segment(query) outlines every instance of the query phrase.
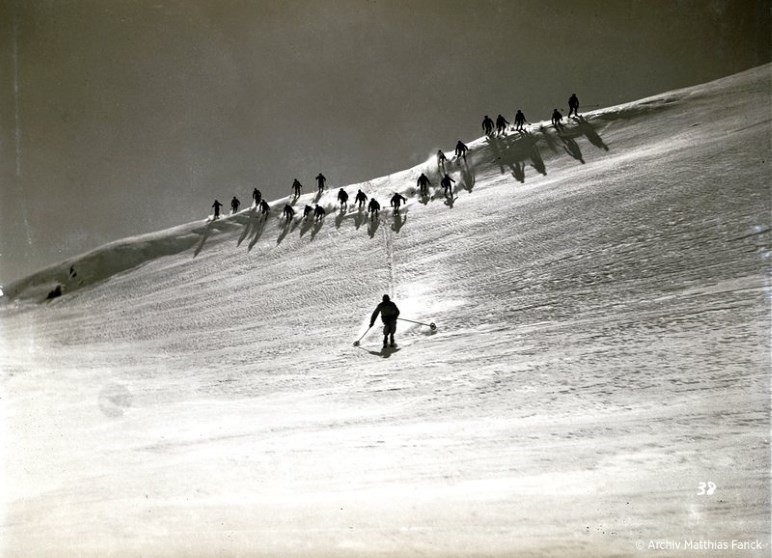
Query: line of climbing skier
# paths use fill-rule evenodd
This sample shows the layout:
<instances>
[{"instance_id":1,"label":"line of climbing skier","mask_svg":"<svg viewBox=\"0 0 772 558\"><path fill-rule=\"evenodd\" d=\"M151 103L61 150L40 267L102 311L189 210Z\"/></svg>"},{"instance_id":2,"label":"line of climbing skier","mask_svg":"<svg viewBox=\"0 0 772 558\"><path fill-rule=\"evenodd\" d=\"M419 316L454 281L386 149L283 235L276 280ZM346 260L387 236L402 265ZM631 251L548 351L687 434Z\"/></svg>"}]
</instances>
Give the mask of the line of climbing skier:
<instances>
[{"instance_id":1,"label":"line of climbing skier","mask_svg":"<svg viewBox=\"0 0 772 558\"><path fill-rule=\"evenodd\" d=\"M511 124L499 113L495 122L486 114L482 122L482 129L487 137L506 135L507 127ZM452 185L455 181L445 169L448 159L441 148L437 153L437 166L445 172L440 182L445 196L452 195ZM297 215L292 205L301 197L303 186L295 177L291 189L293 196L291 203L286 203L281 214L287 223ZM307 221L311 216L316 223L323 222L326 215L326 209L316 202L313 207L306 205L303 212L303 220ZM261 191L256 188L252 192L253 209L266 218L270 213L270 206L262 197ZM429 186L434 186L423 172L416 181L420 195L424 197L429 195ZM527 133L525 126L527 120L522 110L518 109L515 115L513 131ZM466 156L469 148L459 139L455 147L453 161L467 161ZM568 118L578 118L579 99L573 92L568 100L569 111ZM381 208L380 204L373 196L366 207L371 220L378 216ZM317 201L320 199L326 188L327 178L320 172L315 178L318 190ZM336 196L342 210L347 209L349 194L341 187ZM395 193L389 202L398 214L400 206L407 201L401 194ZM354 198L360 212L369 198L360 188ZM551 122L557 129L562 127L563 114L556 108L552 112ZM214 210L213 219L219 219L222 205L216 198L212 206ZM235 195L231 201L232 214L238 213L240 202Z\"/></svg>"}]
</instances>

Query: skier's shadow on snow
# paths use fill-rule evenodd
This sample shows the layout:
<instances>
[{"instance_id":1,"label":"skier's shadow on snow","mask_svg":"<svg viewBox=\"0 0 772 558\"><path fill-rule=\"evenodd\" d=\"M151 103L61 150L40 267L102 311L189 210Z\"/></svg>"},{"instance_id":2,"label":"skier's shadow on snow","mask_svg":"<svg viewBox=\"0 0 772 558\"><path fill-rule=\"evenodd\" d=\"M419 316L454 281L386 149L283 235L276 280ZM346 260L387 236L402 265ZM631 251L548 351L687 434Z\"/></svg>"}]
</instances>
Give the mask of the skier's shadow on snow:
<instances>
[{"instance_id":1,"label":"skier's shadow on snow","mask_svg":"<svg viewBox=\"0 0 772 558\"><path fill-rule=\"evenodd\" d=\"M202 249L211 232L212 227L216 220L213 220L207 224L203 232L202 237L194 252L194 258L198 256Z\"/></svg>"},{"instance_id":2,"label":"skier's shadow on snow","mask_svg":"<svg viewBox=\"0 0 772 558\"><path fill-rule=\"evenodd\" d=\"M578 129L588 140L591 144L608 152L609 148L604 142L595 129L583 116L579 116L575 119L578 121Z\"/></svg>"},{"instance_id":3,"label":"skier's shadow on snow","mask_svg":"<svg viewBox=\"0 0 772 558\"><path fill-rule=\"evenodd\" d=\"M310 230L313 225L313 221L306 218L304 218L301 225L300 230L300 237L302 237Z\"/></svg>"},{"instance_id":4,"label":"skier's shadow on snow","mask_svg":"<svg viewBox=\"0 0 772 558\"><path fill-rule=\"evenodd\" d=\"M452 192L450 196L445 198L444 204L450 208L451 210L454 206L454 202L459 199Z\"/></svg>"},{"instance_id":5,"label":"skier's shadow on snow","mask_svg":"<svg viewBox=\"0 0 772 558\"><path fill-rule=\"evenodd\" d=\"M380 225L380 215L376 215L371 218L368 227L368 233L371 239L374 237Z\"/></svg>"},{"instance_id":6,"label":"skier's shadow on snow","mask_svg":"<svg viewBox=\"0 0 772 558\"><path fill-rule=\"evenodd\" d=\"M297 227L297 221L291 220L290 221L286 221L283 227L277 240L277 245L281 243L287 235Z\"/></svg>"},{"instance_id":7,"label":"skier's shadow on snow","mask_svg":"<svg viewBox=\"0 0 772 558\"><path fill-rule=\"evenodd\" d=\"M529 134L519 134L500 138L487 138L495 159L499 166L501 174L505 174L508 168L510 174L518 181L524 182L524 162L530 158L533 167L542 174L546 176L546 169L542 158L536 144L538 140ZM543 136L553 151L558 151L554 146L554 141L542 127Z\"/></svg>"},{"instance_id":8,"label":"skier's shadow on snow","mask_svg":"<svg viewBox=\"0 0 772 558\"><path fill-rule=\"evenodd\" d=\"M253 228L253 235L248 246L248 251L251 251L263 233L268 216L268 214L264 214L261 218L258 219Z\"/></svg>"},{"instance_id":9,"label":"skier's shadow on snow","mask_svg":"<svg viewBox=\"0 0 772 558\"><path fill-rule=\"evenodd\" d=\"M347 209L343 207L341 207L341 208L337 215L336 216L335 221L335 225L336 229L339 229L342 224L342 223L345 218L347 213Z\"/></svg>"},{"instance_id":10,"label":"skier's shadow on snow","mask_svg":"<svg viewBox=\"0 0 772 558\"><path fill-rule=\"evenodd\" d=\"M313 223L313 226L311 232L311 240L315 239L316 236L321 229L324 223L324 219L323 218L319 220L318 220Z\"/></svg>"},{"instance_id":11,"label":"skier's shadow on snow","mask_svg":"<svg viewBox=\"0 0 772 558\"><path fill-rule=\"evenodd\" d=\"M525 162L516 162L514 164L513 175L516 180L521 183L524 183L525 179Z\"/></svg>"},{"instance_id":12,"label":"skier's shadow on snow","mask_svg":"<svg viewBox=\"0 0 772 558\"><path fill-rule=\"evenodd\" d=\"M405 213L404 217L398 212L393 213L393 220L391 226L391 230L397 233L399 233L401 229L407 221L407 216Z\"/></svg>"},{"instance_id":13,"label":"skier's shadow on snow","mask_svg":"<svg viewBox=\"0 0 772 558\"><path fill-rule=\"evenodd\" d=\"M471 193L475 185L476 181L474 174L468 167L463 169L461 175L461 185L463 189Z\"/></svg>"},{"instance_id":14,"label":"skier's shadow on snow","mask_svg":"<svg viewBox=\"0 0 772 558\"><path fill-rule=\"evenodd\" d=\"M354 218L355 229L358 230L365 221L366 217L362 209L360 208Z\"/></svg>"},{"instance_id":15,"label":"skier's shadow on snow","mask_svg":"<svg viewBox=\"0 0 772 558\"><path fill-rule=\"evenodd\" d=\"M575 140L569 137L565 137L561 136L561 140L563 143L564 150L572 157L579 161L583 164L585 164L582 154L581 150Z\"/></svg>"},{"instance_id":16,"label":"skier's shadow on snow","mask_svg":"<svg viewBox=\"0 0 772 558\"><path fill-rule=\"evenodd\" d=\"M399 351L399 348L388 348L380 351L375 351L367 349L362 349L370 354L376 356L386 359L390 358L394 354Z\"/></svg>"},{"instance_id":17,"label":"skier's shadow on snow","mask_svg":"<svg viewBox=\"0 0 772 558\"><path fill-rule=\"evenodd\" d=\"M244 229L237 242L237 246L240 246L244 240L248 237L250 233L253 229L258 223L258 217L253 208L249 214L249 219Z\"/></svg>"}]
</instances>

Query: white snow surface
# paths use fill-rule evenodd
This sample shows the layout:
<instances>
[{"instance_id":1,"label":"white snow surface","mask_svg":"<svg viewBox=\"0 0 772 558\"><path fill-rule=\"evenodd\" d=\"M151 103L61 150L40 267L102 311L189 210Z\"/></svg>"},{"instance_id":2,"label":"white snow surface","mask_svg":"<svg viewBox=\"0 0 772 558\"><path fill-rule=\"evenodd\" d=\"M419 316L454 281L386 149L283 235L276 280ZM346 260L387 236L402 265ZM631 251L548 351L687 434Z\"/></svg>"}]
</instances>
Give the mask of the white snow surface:
<instances>
[{"instance_id":1,"label":"white snow surface","mask_svg":"<svg viewBox=\"0 0 772 558\"><path fill-rule=\"evenodd\" d=\"M0 317L1 555L10 557L259 556L770 556L770 290L770 65L724 79L583 115L585 122L569 121L561 135L545 122L530 125L531 135L471 141L468 165L449 165L456 189L452 202L440 195L421 201L414 183L423 170L439 189L435 159L400 173L346 188L352 199L359 186L385 207L374 226L358 211L338 213L333 189L319 200L329 210L325 223L278 224L284 200L274 201L272 216L263 224L248 210L212 223L200 222L111 244L4 287ZM392 295L406 319L436 323L439 329L399 321L397 353L381 355L378 325L354 348L383 293ZM762 546L699 551L685 548L686 541L735 541ZM389 196L399 190L409 199L399 218L388 207ZM717 486L712 495L699 495L701 482ZM299 210L315 197L307 193L295 206ZM64 295L45 300L57 284Z\"/></svg>"}]
</instances>

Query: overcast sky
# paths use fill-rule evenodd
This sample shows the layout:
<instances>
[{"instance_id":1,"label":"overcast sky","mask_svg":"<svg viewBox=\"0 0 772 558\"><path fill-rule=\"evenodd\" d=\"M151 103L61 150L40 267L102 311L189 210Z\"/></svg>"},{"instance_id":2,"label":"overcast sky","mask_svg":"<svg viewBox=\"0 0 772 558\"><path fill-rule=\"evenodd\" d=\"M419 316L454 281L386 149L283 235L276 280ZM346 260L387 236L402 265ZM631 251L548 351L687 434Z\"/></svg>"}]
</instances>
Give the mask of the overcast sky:
<instances>
[{"instance_id":1,"label":"overcast sky","mask_svg":"<svg viewBox=\"0 0 772 558\"><path fill-rule=\"evenodd\" d=\"M286 195L295 176L312 192L316 173L323 172L333 188L408 168L437 151L480 136L482 116L501 113L511 121L519 107L531 121L549 118L553 107L565 108L568 95L576 91L582 104L607 106L714 79L770 61L769 3L765 0L643 1L455 0L317 0L313 1L181 0L0 0L0 284L107 242L207 217L215 197L227 204L234 194L247 204L254 186L270 200Z\"/></svg>"}]
</instances>

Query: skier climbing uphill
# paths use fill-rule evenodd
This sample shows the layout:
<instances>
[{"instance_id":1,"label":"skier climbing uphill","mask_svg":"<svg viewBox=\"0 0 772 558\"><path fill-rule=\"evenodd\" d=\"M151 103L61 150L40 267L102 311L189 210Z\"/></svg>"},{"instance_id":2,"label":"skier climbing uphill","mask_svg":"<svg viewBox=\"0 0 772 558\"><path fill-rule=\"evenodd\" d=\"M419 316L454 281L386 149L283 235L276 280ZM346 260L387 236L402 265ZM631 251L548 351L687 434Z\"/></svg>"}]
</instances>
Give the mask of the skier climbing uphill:
<instances>
[{"instance_id":1,"label":"skier climbing uphill","mask_svg":"<svg viewBox=\"0 0 772 558\"><path fill-rule=\"evenodd\" d=\"M396 346L394 336L396 329L397 319L400 313L398 308L395 303L391 301L389 295L384 294L381 302L376 308L371 316L370 327L372 328L379 313L384 326L383 331L384 336L383 343L384 348Z\"/></svg>"}]
</instances>

